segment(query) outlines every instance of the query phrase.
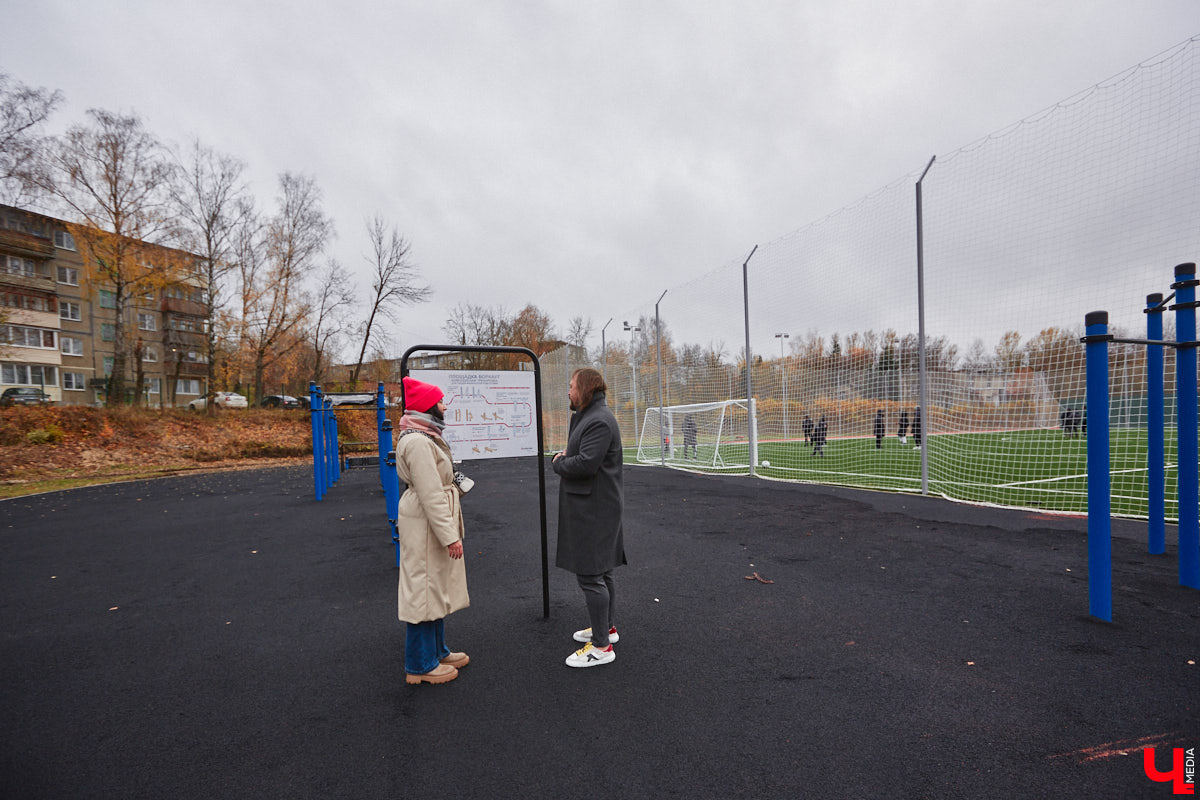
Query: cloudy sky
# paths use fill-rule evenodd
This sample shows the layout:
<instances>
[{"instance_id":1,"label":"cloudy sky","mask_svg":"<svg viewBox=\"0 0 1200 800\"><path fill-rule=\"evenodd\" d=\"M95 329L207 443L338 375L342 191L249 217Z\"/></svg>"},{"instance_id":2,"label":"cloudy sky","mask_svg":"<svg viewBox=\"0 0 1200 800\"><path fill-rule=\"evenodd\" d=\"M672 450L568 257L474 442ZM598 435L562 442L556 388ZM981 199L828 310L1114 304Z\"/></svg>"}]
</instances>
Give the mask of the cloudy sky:
<instances>
[{"instance_id":1,"label":"cloudy sky","mask_svg":"<svg viewBox=\"0 0 1200 800\"><path fill-rule=\"evenodd\" d=\"M1022 119L1200 33L1200 5L1193 0L927 0L902 4L862 0L770 2L391 2L99 1L40 0L7 8L0 68L26 84L62 90L66 102L49 124L55 133L80 120L88 107L137 112L161 140L181 144L193 136L248 163L252 191L264 208L272 204L278 175L286 170L316 177L339 233L328 253L366 279L366 218L377 213L400 228L434 293L430 303L408 310L392 335L396 352L419 341L438 342L448 309L461 302L516 309L534 302L564 329L574 315L592 318L596 346L601 325L654 301L661 291L743 257L754 244L776 239L853 202L942 155Z\"/></svg>"}]
</instances>

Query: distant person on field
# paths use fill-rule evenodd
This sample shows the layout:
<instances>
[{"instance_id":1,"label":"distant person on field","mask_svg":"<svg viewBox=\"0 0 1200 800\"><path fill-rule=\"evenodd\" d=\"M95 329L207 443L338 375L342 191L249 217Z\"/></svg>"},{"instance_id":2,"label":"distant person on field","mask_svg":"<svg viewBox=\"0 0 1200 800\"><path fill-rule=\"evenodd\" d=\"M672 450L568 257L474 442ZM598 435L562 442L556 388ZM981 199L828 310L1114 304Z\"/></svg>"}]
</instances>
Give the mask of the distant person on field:
<instances>
[{"instance_id":1,"label":"distant person on field","mask_svg":"<svg viewBox=\"0 0 1200 800\"><path fill-rule=\"evenodd\" d=\"M817 455L824 456L824 448L827 436L827 423L825 417L821 416L815 428L812 441L814 449L812 455Z\"/></svg>"},{"instance_id":2,"label":"distant person on field","mask_svg":"<svg viewBox=\"0 0 1200 800\"><path fill-rule=\"evenodd\" d=\"M874 434L876 441L876 448L881 449L883 440L886 434L886 428L885 413L883 409L878 409L874 423Z\"/></svg>"},{"instance_id":3,"label":"distant person on field","mask_svg":"<svg viewBox=\"0 0 1200 800\"><path fill-rule=\"evenodd\" d=\"M915 449L922 447L922 424L921 409L918 405L914 411L912 423L912 432L915 444Z\"/></svg>"},{"instance_id":4,"label":"distant person on field","mask_svg":"<svg viewBox=\"0 0 1200 800\"><path fill-rule=\"evenodd\" d=\"M899 424L897 434L901 444L907 444L907 435L909 428L909 415L907 409L901 411L899 418Z\"/></svg>"},{"instance_id":5,"label":"distant person on field","mask_svg":"<svg viewBox=\"0 0 1200 800\"><path fill-rule=\"evenodd\" d=\"M802 429L805 441L807 443L811 442L815 427L813 422L809 416L805 414L802 424Z\"/></svg>"},{"instance_id":6,"label":"distant person on field","mask_svg":"<svg viewBox=\"0 0 1200 800\"><path fill-rule=\"evenodd\" d=\"M684 459L688 458L688 452L690 446L693 459L697 457L697 426L693 415L689 414L684 418L683 429L683 441Z\"/></svg>"},{"instance_id":7,"label":"distant person on field","mask_svg":"<svg viewBox=\"0 0 1200 800\"><path fill-rule=\"evenodd\" d=\"M627 563L624 549L622 519L623 497L622 476L623 455L621 434L616 420L606 402L607 387L600 372L591 368L581 368L572 375L568 395L572 412L566 449L553 457L552 468L560 477L556 566L574 573L585 597L591 626L575 632L573 638L585 645L566 658L566 666L588 667L610 663L616 659L613 644L619 640L614 617L615 597L614 568Z\"/></svg>"},{"instance_id":8,"label":"distant person on field","mask_svg":"<svg viewBox=\"0 0 1200 800\"><path fill-rule=\"evenodd\" d=\"M444 617L469 606L463 547L464 526L450 448L443 437L445 405L441 388L405 376L403 380L405 409L399 425L401 432L395 447L397 475L407 487L399 502L397 525L401 555L398 595L398 618L406 624L405 669L407 684L441 684L454 680L470 660L465 652L452 652L445 644Z\"/></svg>"}]
</instances>

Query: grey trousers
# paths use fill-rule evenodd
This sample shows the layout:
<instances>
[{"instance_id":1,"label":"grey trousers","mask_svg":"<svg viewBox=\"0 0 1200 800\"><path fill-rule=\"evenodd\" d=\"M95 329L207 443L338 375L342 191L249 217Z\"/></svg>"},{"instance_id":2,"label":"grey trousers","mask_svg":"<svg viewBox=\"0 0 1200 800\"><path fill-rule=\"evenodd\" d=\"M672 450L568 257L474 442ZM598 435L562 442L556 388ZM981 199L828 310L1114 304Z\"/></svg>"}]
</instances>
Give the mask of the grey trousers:
<instances>
[{"instance_id":1,"label":"grey trousers","mask_svg":"<svg viewBox=\"0 0 1200 800\"><path fill-rule=\"evenodd\" d=\"M599 575L577 575L578 582L585 595L592 631L592 643L597 647L606 647L609 643L609 630L614 624L615 586L611 570Z\"/></svg>"}]
</instances>

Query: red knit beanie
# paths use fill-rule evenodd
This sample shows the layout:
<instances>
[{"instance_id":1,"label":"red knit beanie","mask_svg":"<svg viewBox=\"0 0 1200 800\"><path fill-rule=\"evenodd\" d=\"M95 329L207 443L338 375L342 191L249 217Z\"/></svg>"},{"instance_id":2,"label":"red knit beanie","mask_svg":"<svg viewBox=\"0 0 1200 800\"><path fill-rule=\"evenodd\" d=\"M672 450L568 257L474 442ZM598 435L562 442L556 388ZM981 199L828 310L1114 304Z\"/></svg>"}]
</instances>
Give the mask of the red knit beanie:
<instances>
[{"instance_id":1,"label":"red knit beanie","mask_svg":"<svg viewBox=\"0 0 1200 800\"><path fill-rule=\"evenodd\" d=\"M426 412L433 408L443 397L443 391L436 386L407 376L403 378L404 400L405 409L421 412Z\"/></svg>"}]
</instances>

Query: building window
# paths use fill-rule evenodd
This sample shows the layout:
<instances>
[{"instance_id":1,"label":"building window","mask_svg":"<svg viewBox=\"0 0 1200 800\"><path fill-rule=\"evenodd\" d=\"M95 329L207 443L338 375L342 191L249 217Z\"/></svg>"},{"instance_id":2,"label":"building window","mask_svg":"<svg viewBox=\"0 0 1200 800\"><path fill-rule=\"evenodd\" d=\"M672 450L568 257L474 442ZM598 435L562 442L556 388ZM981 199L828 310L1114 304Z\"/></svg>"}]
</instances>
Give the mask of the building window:
<instances>
[{"instance_id":1,"label":"building window","mask_svg":"<svg viewBox=\"0 0 1200 800\"><path fill-rule=\"evenodd\" d=\"M105 356L103 359L103 371L106 378L111 377L114 366L114 356Z\"/></svg>"},{"instance_id":2,"label":"building window","mask_svg":"<svg viewBox=\"0 0 1200 800\"><path fill-rule=\"evenodd\" d=\"M57 386L57 371L55 367L39 365L5 363L0 366L0 383L15 385L46 386Z\"/></svg>"},{"instance_id":3,"label":"building window","mask_svg":"<svg viewBox=\"0 0 1200 800\"><path fill-rule=\"evenodd\" d=\"M147 346L143 349L142 356L142 362L154 363L158 362L158 354L156 348Z\"/></svg>"},{"instance_id":4,"label":"building window","mask_svg":"<svg viewBox=\"0 0 1200 800\"><path fill-rule=\"evenodd\" d=\"M75 286L79 286L78 273L78 268L59 266L57 269L57 279L59 283Z\"/></svg>"},{"instance_id":5,"label":"building window","mask_svg":"<svg viewBox=\"0 0 1200 800\"><path fill-rule=\"evenodd\" d=\"M99 296L99 304L101 308L112 309L116 309L116 302L115 293L107 290L100 289L98 292Z\"/></svg>"},{"instance_id":6,"label":"building window","mask_svg":"<svg viewBox=\"0 0 1200 800\"><path fill-rule=\"evenodd\" d=\"M60 304L59 315L61 319L73 321L81 321L81 307L79 303L64 301Z\"/></svg>"},{"instance_id":7,"label":"building window","mask_svg":"<svg viewBox=\"0 0 1200 800\"><path fill-rule=\"evenodd\" d=\"M86 389L86 379L84 373L72 372L68 372L64 371L62 375L63 380L63 384L62 388L65 390L82 391Z\"/></svg>"},{"instance_id":8,"label":"building window","mask_svg":"<svg viewBox=\"0 0 1200 800\"><path fill-rule=\"evenodd\" d=\"M83 342L80 338L65 336L60 336L61 353L65 355L78 356L83 356Z\"/></svg>"},{"instance_id":9,"label":"building window","mask_svg":"<svg viewBox=\"0 0 1200 800\"><path fill-rule=\"evenodd\" d=\"M57 347L55 330L15 325L0 326L0 340L15 347L47 349L52 349Z\"/></svg>"},{"instance_id":10,"label":"building window","mask_svg":"<svg viewBox=\"0 0 1200 800\"><path fill-rule=\"evenodd\" d=\"M7 260L6 270L9 274L20 275L28 277L38 277L35 263L29 259L25 259L14 256L0 257L0 266L5 266L4 261Z\"/></svg>"},{"instance_id":11,"label":"building window","mask_svg":"<svg viewBox=\"0 0 1200 800\"><path fill-rule=\"evenodd\" d=\"M157 395L161 394L161 379L156 377L146 378L147 386L147 393L151 395Z\"/></svg>"},{"instance_id":12,"label":"building window","mask_svg":"<svg viewBox=\"0 0 1200 800\"><path fill-rule=\"evenodd\" d=\"M38 295L30 295L14 293L2 293L0 297L0 305L7 307L35 311L49 312L55 310L53 299Z\"/></svg>"},{"instance_id":13,"label":"building window","mask_svg":"<svg viewBox=\"0 0 1200 800\"><path fill-rule=\"evenodd\" d=\"M55 246L60 249L75 251L76 245L72 235L65 231L56 231L54 235Z\"/></svg>"},{"instance_id":14,"label":"building window","mask_svg":"<svg viewBox=\"0 0 1200 800\"><path fill-rule=\"evenodd\" d=\"M149 331L156 331L156 321L154 315L149 313L138 313L138 326L140 330Z\"/></svg>"},{"instance_id":15,"label":"building window","mask_svg":"<svg viewBox=\"0 0 1200 800\"><path fill-rule=\"evenodd\" d=\"M200 382L196 379L179 379L176 383L176 395L200 395Z\"/></svg>"},{"instance_id":16,"label":"building window","mask_svg":"<svg viewBox=\"0 0 1200 800\"><path fill-rule=\"evenodd\" d=\"M102 341L111 342L115 340L115 325L110 323L103 323L101 326L101 337Z\"/></svg>"}]
</instances>

